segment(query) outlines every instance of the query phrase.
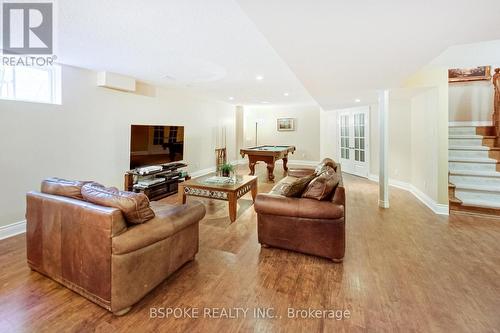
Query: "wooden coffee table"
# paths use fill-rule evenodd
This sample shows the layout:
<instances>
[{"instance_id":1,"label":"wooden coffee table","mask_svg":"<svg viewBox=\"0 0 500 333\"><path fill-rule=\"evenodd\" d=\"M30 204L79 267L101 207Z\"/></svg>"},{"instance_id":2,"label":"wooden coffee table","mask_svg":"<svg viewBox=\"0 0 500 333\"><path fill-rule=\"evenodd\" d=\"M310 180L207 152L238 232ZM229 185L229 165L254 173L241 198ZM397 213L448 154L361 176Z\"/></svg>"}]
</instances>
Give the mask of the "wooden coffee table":
<instances>
[{"instance_id":1,"label":"wooden coffee table","mask_svg":"<svg viewBox=\"0 0 500 333\"><path fill-rule=\"evenodd\" d=\"M238 176L238 181L234 184L218 184L206 183L203 181L209 177L202 177L186 181L179 184L179 196L183 205L186 201L186 196L194 196L227 201L229 202L229 214L231 222L236 221L237 209L237 200L247 193L251 191L253 202L257 194L257 177L255 176L243 175L245 176Z\"/></svg>"}]
</instances>

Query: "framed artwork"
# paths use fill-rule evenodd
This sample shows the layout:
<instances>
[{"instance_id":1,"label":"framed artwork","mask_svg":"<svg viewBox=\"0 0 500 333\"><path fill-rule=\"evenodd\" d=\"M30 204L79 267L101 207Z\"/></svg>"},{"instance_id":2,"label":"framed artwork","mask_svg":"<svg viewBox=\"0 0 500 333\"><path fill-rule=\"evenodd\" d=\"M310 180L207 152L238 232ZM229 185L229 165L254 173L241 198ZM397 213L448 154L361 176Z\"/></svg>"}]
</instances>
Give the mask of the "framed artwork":
<instances>
[{"instance_id":1,"label":"framed artwork","mask_svg":"<svg viewBox=\"0 0 500 333\"><path fill-rule=\"evenodd\" d=\"M453 69L449 69L449 82L465 82L469 81L490 80L491 78L491 66L481 66L477 67L469 68Z\"/></svg>"},{"instance_id":2,"label":"framed artwork","mask_svg":"<svg viewBox=\"0 0 500 333\"><path fill-rule=\"evenodd\" d=\"M295 131L295 119L293 118L278 118L277 121L277 130L280 131Z\"/></svg>"}]
</instances>

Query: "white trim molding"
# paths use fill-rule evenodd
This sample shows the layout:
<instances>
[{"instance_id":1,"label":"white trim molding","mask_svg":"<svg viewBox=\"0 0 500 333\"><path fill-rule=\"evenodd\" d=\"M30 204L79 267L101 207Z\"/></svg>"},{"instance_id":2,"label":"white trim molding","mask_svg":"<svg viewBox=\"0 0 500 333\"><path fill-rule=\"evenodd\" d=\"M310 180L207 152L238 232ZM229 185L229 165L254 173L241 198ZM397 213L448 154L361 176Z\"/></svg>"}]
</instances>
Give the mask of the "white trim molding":
<instances>
[{"instance_id":1,"label":"white trim molding","mask_svg":"<svg viewBox=\"0 0 500 333\"><path fill-rule=\"evenodd\" d=\"M481 126L492 126L492 122L490 121L458 121L456 122L449 122L449 126L452 127L465 127L474 126L472 127Z\"/></svg>"},{"instance_id":2,"label":"white trim molding","mask_svg":"<svg viewBox=\"0 0 500 333\"><path fill-rule=\"evenodd\" d=\"M424 193L413 185L399 180L389 179L389 186L391 186L408 191L420 201L423 203L436 214L441 215L449 215L449 206L444 204L440 204ZM370 180L378 183L379 179L378 175L374 174L370 174L368 178Z\"/></svg>"},{"instance_id":3,"label":"white trim molding","mask_svg":"<svg viewBox=\"0 0 500 333\"><path fill-rule=\"evenodd\" d=\"M306 166L315 167L321 162L319 161L301 160L290 160L289 158L287 165L288 166ZM284 162L281 160L279 160L274 163L278 164L282 164Z\"/></svg>"},{"instance_id":4,"label":"white trim molding","mask_svg":"<svg viewBox=\"0 0 500 333\"><path fill-rule=\"evenodd\" d=\"M195 171L190 173L190 175L192 178L196 178L212 173L216 171L214 166L209 168L207 168Z\"/></svg>"},{"instance_id":5,"label":"white trim molding","mask_svg":"<svg viewBox=\"0 0 500 333\"><path fill-rule=\"evenodd\" d=\"M26 220L21 221L4 226L0 226L0 240L1 240L27 232L26 231Z\"/></svg>"}]
</instances>

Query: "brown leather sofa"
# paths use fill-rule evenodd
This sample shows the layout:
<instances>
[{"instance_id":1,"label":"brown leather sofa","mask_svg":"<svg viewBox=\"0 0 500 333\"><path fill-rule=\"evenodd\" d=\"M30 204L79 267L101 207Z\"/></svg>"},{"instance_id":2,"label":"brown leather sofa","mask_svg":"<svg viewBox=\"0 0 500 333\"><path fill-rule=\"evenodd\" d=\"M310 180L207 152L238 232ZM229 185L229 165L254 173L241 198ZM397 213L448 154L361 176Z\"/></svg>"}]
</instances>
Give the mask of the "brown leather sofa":
<instances>
[{"instance_id":1,"label":"brown leather sofa","mask_svg":"<svg viewBox=\"0 0 500 333\"><path fill-rule=\"evenodd\" d=\"M254 205L258 218L258 242L265 247L270 246L328 258L336 262L342 262L345 252L345 190L342 183L342 177L335 191L331 196L325 200L319 201L314 199L289 197L281 196L275 189L280 187L281 183L292 183L297 179L314 173L315 169L290 169L287 176L278 183L269 194L258 194ZM330 159L324 159L321 163L335 163ZM341 175L340 165L336 165L336 172Z\"/></svg>"},{"instance_id":2,"label":"brown leather sofa","mask_svg":"<svg viewBox=\"0 0 500 333\"><path fill-rule=\"evenodd\" d=\"M176 206L152 202L151 207L155 214L154 218L142 224L128 225L120 209L101 206L84 201L63 196L34 192L29 192L27 196L27 256L29 267L49 277L119 316L127 312L131 307L175 271L187 262L193 260L198 251L199 233L198 222L205 216L205 207L199 203Z\"/></svg>"}]
</instances>

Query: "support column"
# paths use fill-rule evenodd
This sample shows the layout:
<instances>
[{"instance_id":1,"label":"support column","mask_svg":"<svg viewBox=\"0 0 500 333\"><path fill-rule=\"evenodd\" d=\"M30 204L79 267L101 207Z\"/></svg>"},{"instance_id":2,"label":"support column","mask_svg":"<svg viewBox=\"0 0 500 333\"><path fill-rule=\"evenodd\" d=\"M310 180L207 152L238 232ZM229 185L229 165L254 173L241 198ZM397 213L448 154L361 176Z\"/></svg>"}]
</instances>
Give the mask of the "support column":
<instances>
[{"instance_id":1,"label":"support column","mask_svg":"<svg viewBox=\"0 0 500 333\"><path fill-rule=\"evenodd\" d=\"M379 136L380 140L379 145L380 156L379 161L379 207L384 208L389 208L389 199L388 176L388 133L389 91L385 90L379 92Z\"/></svg>"},{"instance_id":2,"label":"support column","mask_svg":"<svg viewBox=\"0 0 500 333\"><path fill-rule=\"evenodd\" d=\"M236 106L235 109L235 141L236 139L235 146L235 156L237 160L241 159L240 153L240 149L245 147L244 146L244 110L243 106Z\"/></svg>"}]
</instances>

